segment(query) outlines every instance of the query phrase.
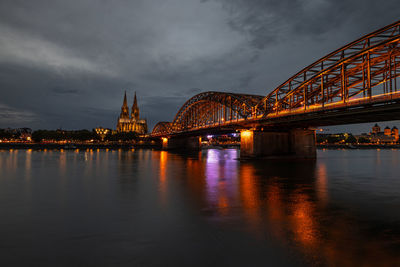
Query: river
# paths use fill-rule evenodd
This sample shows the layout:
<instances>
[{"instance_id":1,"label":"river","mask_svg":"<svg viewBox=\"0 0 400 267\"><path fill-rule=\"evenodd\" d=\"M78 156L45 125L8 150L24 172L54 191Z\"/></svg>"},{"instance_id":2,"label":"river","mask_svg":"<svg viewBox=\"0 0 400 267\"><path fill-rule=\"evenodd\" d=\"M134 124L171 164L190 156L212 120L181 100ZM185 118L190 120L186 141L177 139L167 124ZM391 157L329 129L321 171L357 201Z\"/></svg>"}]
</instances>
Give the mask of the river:
<instances>
[{"instance_id":1,"label":"river","mask_svg":"<svg viewBox=\"0 0 400 267\"><path fill-rule=\"evenodd\" d=\"M239 149L211 149L188 155L159 151L141 150L0 150L0 266L234 266L400 266L400 150L318 150L317 160L282 160L238 161Z\"/></svg>"}]
</instances>

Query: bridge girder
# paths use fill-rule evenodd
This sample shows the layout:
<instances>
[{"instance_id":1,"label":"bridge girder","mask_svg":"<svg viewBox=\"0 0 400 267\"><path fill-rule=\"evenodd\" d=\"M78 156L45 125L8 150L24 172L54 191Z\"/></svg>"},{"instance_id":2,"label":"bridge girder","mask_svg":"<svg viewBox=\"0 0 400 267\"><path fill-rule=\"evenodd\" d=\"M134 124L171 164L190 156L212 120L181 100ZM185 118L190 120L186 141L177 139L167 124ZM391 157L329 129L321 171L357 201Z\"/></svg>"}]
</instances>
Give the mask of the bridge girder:
<instances>
[{"instance_id":1,"label":"bridge girder","mask_svg":"<svg viewBox=\"0 0 400 267\"><path fill-rule=\"evenodd\" d=\"M396 79L400 74L400 21L373 32L331 53L305 68L290 78L267 95L256 107L258 116L266 117L293 110L300 110L318 106L322 107L336 103L344 103L361 98L367 97L371 98L375 95L391 93L398 91Z\"/></svg>"}]
</instances>

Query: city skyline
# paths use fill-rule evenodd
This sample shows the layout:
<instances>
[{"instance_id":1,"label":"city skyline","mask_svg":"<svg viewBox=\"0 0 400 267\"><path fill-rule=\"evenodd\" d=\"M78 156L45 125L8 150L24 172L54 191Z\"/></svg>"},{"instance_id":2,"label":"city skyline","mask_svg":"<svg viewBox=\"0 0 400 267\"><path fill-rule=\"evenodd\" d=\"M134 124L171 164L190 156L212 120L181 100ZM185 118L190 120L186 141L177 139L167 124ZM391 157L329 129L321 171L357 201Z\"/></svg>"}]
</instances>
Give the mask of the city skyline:
<instances>
[{"instance_id":1,"label":"city skyline","mask_svg":"<svg viewBox=\"0 0 400 267\"><path fill-rule=\"evenodd\" d=\"M372 0L91 0L1 0L0 5L0 187L1 240L0 266L325 266L398 266L400 262L400 194L400 6L397 0L376 1Z\"/></svg>"},{"instance_id":2,"label":"city skyline","mask_svg":"<svg viewBox=\"0 0 400 267\"><path fill-rule=\"evenodd\" d=\"M288 1L269 1L251 5L244 1L193 1L143 2L139 1L117 5L107 4L96 6L93 1L78 3L53 2L43 9L46 2L22 3L4 0L1 4L0 37L2 79L0 85L2 89L0 128L15 127L80 129L101 126L114 129L121 102L121 96L125 90L131 97L136 90L141 104L141 114L149 121L149 130L159 121L171 121L181 105L189 98L198 93L206 91L227 91L265 95L299 70L335 49L365 34L397 20L398 6L395 1L386 1L383 5L370 1L359 8L360 1L313 1L293 4ZM329 127L330 132L367 132L372 123L360 125ZM310 19L309 12L318 14L317 18ZM399 125L398 121L389 121L389 125Z\"/></svg>"}]
</instances>

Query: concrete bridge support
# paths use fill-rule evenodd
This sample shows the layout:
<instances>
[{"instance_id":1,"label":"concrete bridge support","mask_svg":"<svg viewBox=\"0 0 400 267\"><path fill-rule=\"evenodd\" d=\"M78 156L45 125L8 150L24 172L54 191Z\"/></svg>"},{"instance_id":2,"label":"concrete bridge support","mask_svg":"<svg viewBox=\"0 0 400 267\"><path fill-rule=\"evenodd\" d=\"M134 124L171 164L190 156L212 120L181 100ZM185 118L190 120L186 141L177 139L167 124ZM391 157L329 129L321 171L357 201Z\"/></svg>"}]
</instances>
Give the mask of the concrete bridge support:
<instances>
[{"instance_id":1,"label":"concrete bridge support","mask_svg":"<svg viewBox=\"0 0 400 267\"><path fill-rule=\"evenodd\" d=\"M271 132L246 130L241 132L241 147L240 156L242 159L251 158L268 158L283 157L311 159L316 157L316 141L315 130L311 129L292 129L287 131Z\"/></svg>"},{"instance_id":2,"label":"concrete bridge support","mask_svg":"<svg viewBox=\"0 0 400 267\"><path fill-rule=\"evenodd\" d=\"M193 136L195 137L177 137L163 138L162 141L162 149L165 150L197 150L201 149L201 138L199 137Z\"/></svg>"}]
</instances>

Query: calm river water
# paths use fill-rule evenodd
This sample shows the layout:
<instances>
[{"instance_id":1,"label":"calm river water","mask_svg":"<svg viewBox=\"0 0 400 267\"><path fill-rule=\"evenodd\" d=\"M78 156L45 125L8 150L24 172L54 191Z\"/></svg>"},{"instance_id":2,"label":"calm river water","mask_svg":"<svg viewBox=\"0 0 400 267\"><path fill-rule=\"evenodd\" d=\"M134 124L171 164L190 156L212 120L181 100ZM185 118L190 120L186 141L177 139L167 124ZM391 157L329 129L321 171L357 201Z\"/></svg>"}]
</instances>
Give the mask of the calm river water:
<instances>
[{"instance_id":1,"label":"calm river water","mask_svg":"<svg viewBox=\"0 0 400 267\"><path fill-rule=\"evenodd\" d=\"M207 150L191 155L176 154L162 151L141 150L127 151L119 150L60 151L0 150L0 266L8 266L225 266L400 266L400 150L319 150L317 161L296 161L282 160L247 162L238 162L239 151L234 149L218 150Z\"/></svg>"}]
</instances>

